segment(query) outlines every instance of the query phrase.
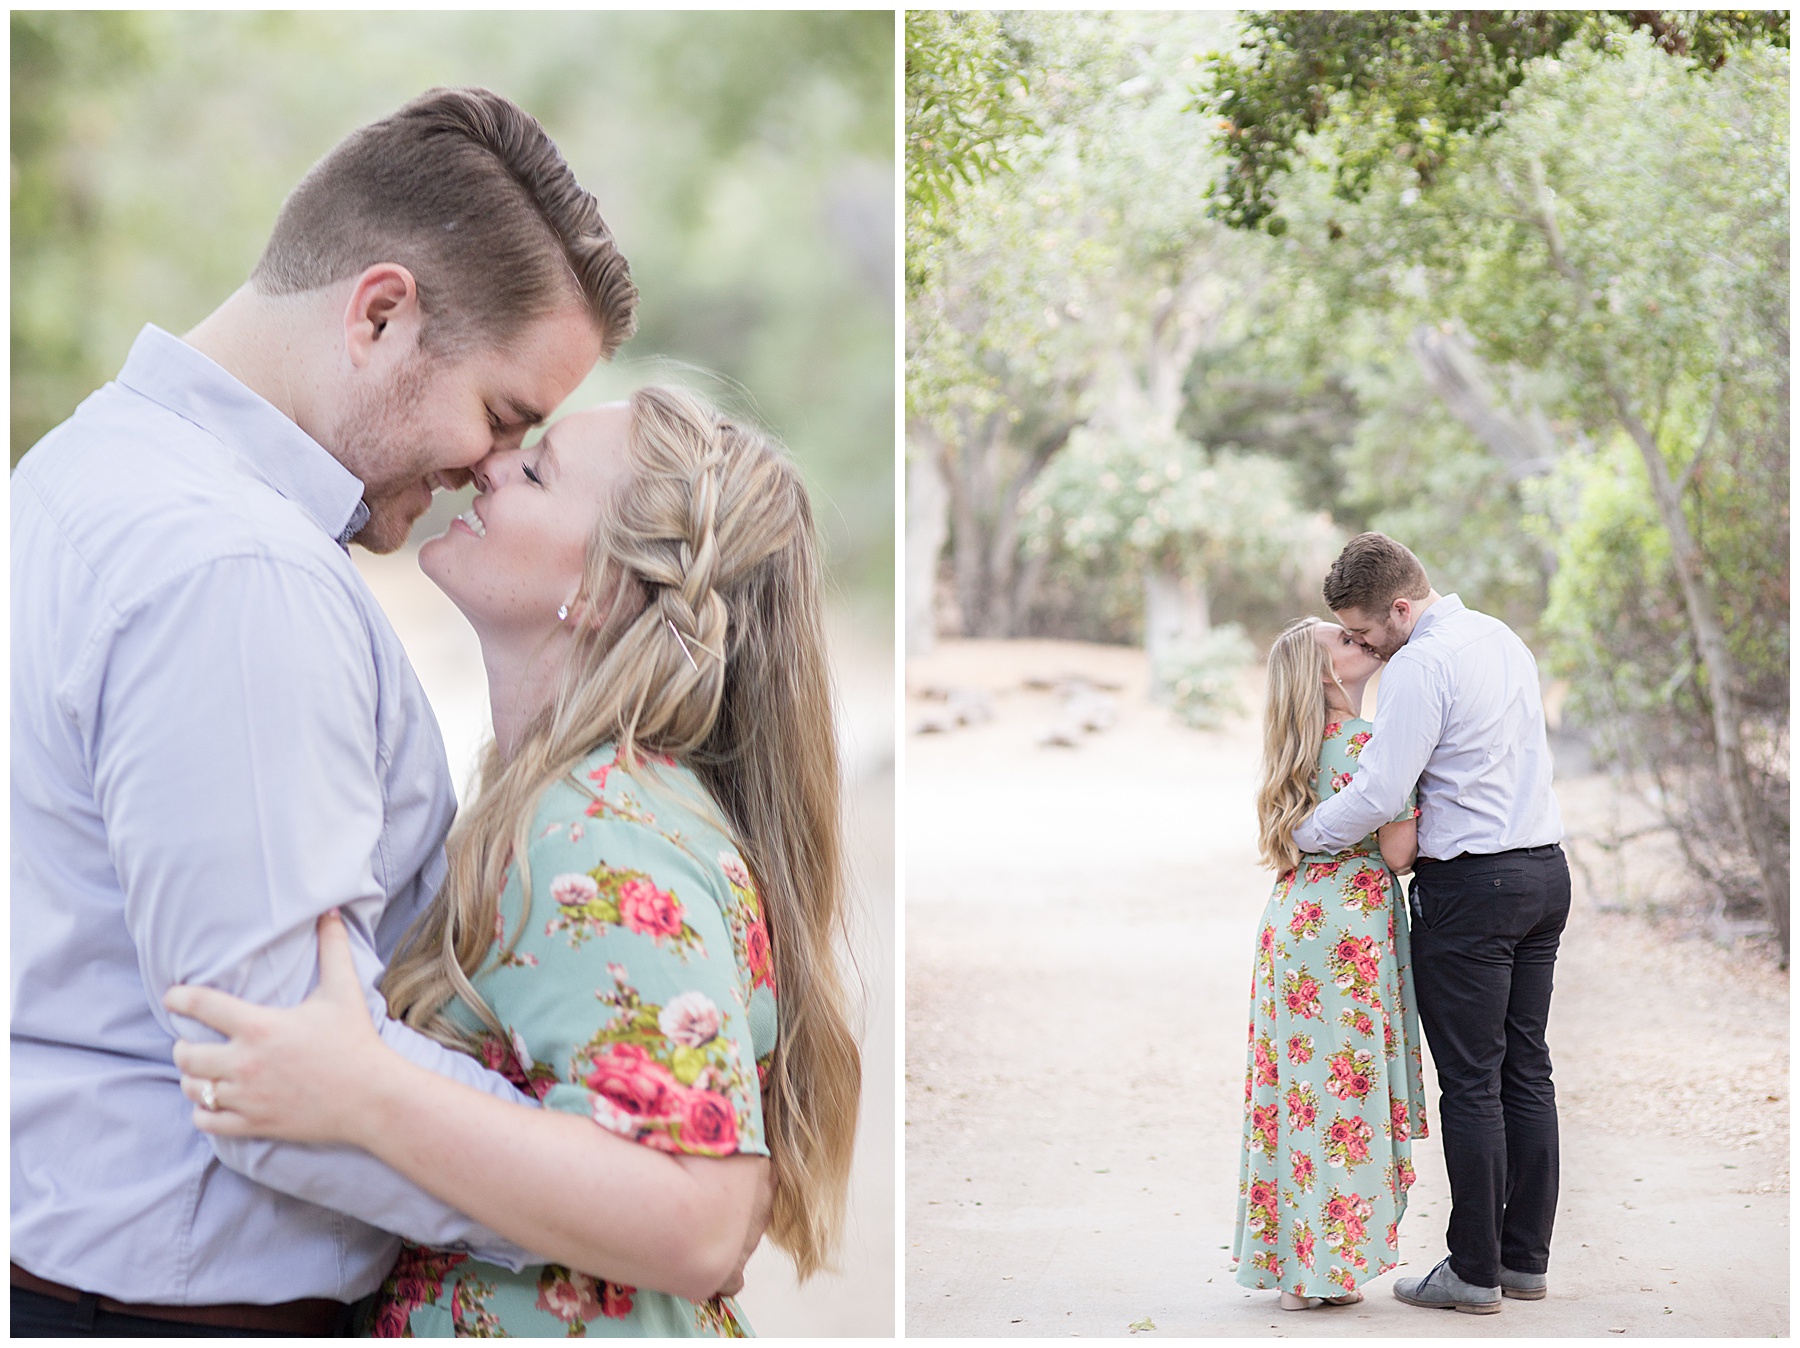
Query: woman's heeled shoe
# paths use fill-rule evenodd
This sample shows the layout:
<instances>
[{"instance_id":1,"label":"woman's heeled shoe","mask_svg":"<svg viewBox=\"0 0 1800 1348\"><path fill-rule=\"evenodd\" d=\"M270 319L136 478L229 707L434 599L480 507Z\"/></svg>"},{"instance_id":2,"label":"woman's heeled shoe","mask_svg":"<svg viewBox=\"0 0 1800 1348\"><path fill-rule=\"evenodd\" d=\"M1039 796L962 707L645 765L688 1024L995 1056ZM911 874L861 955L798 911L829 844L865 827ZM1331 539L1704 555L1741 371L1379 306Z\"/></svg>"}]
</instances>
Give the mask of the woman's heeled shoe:
<instances>
[{"instance_id":1,"label":"woman's heeled shoe","mask_svg":"<svg viewBox=\"0 0 1800 1348\"><path fill-rule=\"evenodd\" d=\"M1363 1295L1359 1290L1337 1297L1325 1298L1299 1295L1284 1291L1280 1295L1281 1309L1289 1311L1311 1310L1322 1305L1339 1306L1357 1304L1363 1300Z\"/></svg>"}]
</instances>

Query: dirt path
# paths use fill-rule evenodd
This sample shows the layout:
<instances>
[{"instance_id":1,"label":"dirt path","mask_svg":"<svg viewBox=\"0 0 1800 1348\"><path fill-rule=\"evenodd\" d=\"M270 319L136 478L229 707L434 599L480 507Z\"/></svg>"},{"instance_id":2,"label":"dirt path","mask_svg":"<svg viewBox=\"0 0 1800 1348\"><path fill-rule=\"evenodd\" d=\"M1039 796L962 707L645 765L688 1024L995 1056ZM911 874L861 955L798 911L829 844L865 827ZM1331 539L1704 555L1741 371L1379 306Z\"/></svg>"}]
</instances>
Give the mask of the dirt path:
<instances>
[{"instance_id":1,"label":"dirt path","mask_svg":"<svg viewBox=\"0 0 1800 1348\"><path fill-rule=\"evenodd\" d=\"M751 1261L739 1303L761 1336L888 1336L894 1323L894 889L893 667L890 620L832 614L829 633L840 714L840 741L847 792L846 848L852 883L851 939L863 987L864 1086L844 1245L838 1270L797 1287L790 1260L765 1242ZM475 635L447 599L419 571L412 550L377 558L358 549L353 555L403 641L440 722L453 772L462 790L489 730L486 682Z\"/></svg>"},{"instance_id":2,"label":"dirt path","mask_svg":"<svg viewBox=\"0 0 1800 1348\"><path fill-rule=\"evenodd\" d=\"M1271 879L1255 863L1251 787L1259 743L1252 714L1216 732L1189 732L1142 698L1142 657L1123 649L1040 642L958 643L908 667L909 692L933 685L989 688L995 720L909 741L906 810L907 1069L906 1328L909 1335L1121 1335L1148 1319L1160 1334L1343 1336L1744 1336L1788 1333L1787 979L1752 956L1661 936L1637 917L1601 910L1578 878L1550 1026L1563 1120L1563 1180L1548 1299L1482 1317L1408 1309L1390 1295L1395 1273L1373 1281L1361 1306L1300 1314L1280 1313L1273 1294L1237 1287L1231 1269L1251 942ZM1024 677L1070 671L1125 684L1116 725L1069 750L1033 743L1059 706L1052 694L1022 689ZM1414 1146L1419 1180L1401 1230L1408 1272L1422 1272L1440 1257L1448 1191L1436 1137ZM1601 789L1598 779L1576 779L1563 791L1573 833ZM908 698L908 724L943 705ZM1436 1090L1428 1058L1429 1114L1436 1130Z\"/></svg>"}]
</instances>

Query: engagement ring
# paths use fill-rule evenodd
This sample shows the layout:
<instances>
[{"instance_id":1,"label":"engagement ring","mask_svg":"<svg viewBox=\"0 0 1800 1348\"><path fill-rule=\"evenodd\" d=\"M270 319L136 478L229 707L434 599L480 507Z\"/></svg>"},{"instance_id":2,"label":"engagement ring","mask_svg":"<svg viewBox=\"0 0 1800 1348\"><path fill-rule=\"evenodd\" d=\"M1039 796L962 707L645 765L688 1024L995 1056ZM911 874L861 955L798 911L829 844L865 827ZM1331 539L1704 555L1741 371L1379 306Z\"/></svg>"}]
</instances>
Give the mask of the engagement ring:
<instances>
[{"instance_id":1,"label":"engagement ring","mask_svg":"<svg viewBox=\"0 0 1800 1348\"><path fill-rule=\"evenodd\" d=\"M210 1112L218 1109L216 1094L216 1083L210 1079L202 1082L201 1098L201 1104L204 1109Z\"/></svg>"}]
</instances>

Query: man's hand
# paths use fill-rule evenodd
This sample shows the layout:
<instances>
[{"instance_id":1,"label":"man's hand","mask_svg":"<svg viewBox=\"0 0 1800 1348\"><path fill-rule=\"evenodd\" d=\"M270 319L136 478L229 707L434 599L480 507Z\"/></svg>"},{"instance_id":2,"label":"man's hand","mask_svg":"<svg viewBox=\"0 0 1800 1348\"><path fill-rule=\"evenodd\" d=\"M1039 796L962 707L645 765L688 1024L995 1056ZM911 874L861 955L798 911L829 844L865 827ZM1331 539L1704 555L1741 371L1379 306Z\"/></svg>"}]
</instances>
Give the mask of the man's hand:
<instances>
[{"instance_id":1,"label":"man's hand","mask_svg":"<svg viewBox=\"0 0 1800 1348\"><path fill-rule=\"evenodd\" d=\"M761 1240L771 1219L775 1192L774 1168L772 1163L764 1163L755 1203L747 1229L745 1242L736 1267L716 1293L721 1296L733 1296L743 1289L745 1268Z\"/></svg>"}]
</instances>

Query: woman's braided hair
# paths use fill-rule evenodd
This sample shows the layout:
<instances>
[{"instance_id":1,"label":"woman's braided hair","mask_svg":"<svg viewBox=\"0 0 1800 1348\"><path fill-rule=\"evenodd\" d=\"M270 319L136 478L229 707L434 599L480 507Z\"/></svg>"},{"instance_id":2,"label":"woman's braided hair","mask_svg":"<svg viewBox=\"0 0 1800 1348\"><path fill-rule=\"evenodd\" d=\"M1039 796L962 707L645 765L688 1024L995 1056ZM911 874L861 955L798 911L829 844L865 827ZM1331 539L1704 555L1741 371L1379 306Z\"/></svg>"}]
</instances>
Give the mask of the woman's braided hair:
<instances>
[{"instance_id":1,"label":"woman's braided hair","mask_svg":"<svg viewBox=\"0 0 1800 1348\"><path fill-rule=\"evenodd\" d=\"M604 742L616 742L620 764L655 784L646 756L669 755L695 770L754 875L768 924L778 990L778 1045L763 1090L764 1120L778 1183L770 1236L792 1254L803 1278L825 1264L840 1228L860 1089L860 1062L837 953L843 922L838 768L810 504L796 468L767 438L681 390L648 387L631 398L631 475L590 541L581 598L592 620L579 631L553 702L528 726L511 760L488 748L478 793L451 831L449 877L392 965L383 986L393 1015L448 1044L471 1048L470 1037L443 1013L458 996L497 1031L500 1025L468 980L491 952L498 904L509 864L517 858L529 902L528 833L540 797Z\"/></svg>"}]
</instances>

